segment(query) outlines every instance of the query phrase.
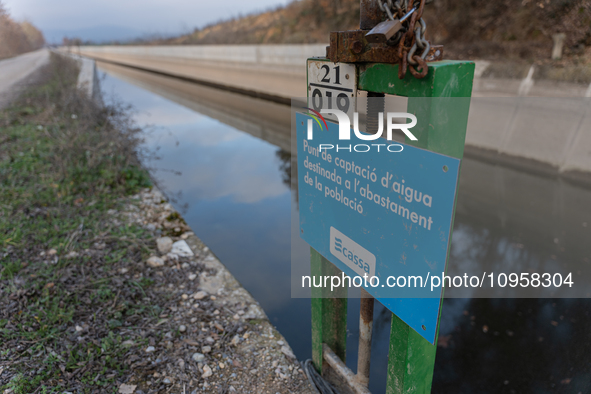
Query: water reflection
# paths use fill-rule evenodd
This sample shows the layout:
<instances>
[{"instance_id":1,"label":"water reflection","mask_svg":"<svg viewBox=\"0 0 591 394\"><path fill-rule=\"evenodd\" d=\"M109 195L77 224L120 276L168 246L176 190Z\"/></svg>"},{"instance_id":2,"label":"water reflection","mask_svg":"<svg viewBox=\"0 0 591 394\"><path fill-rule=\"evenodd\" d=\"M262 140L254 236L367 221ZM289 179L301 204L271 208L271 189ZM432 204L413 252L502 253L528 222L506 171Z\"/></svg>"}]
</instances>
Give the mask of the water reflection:
<instances>
[{"instance_id":1,"label":"water reflection","mask_svg":"<svg viewBox=\"0 0 591 394\"><path fill-rule=\"evenodd\" d=\"M284 184L290 189L297 190L297 184L293 188L294 185L292 179L292 155L287 151L281 149L276 152L276 157L280 160L280 164L279 169L282 175L282 179ZM296 197L297 200L297 193L295 193Z\"/></svg>"},{"instance_id":2,"label":"water reflection","mask_svg":"<svg viewBox=\"0 0 591 394\"><path fill-rule=\"evenodd\" d=\"M588 327L591 322L589 299L475 299L471 300L449 299L444 302L443 317L451 313L455 320L443 318L437 355L433 391L439 393L589 393L591 388L591 362L588 355L591 350Z\"/></svg>"},{"instance_id":3,"label":"water reflection","mask_svg":"<svg viewBox=\"0 0 591 394\"><path fill-rule=\"evenodd\" d=\"M182 192L177 204L188 204L184 217L197 234L262 305L272 321L285 336L300 359L310 358L310 301L305 299L292 299L290 292L290 218L297 217L294 188L296 180L292 178L289 129L289 108L160 76L108 65L109 74L102 85L106 93L113 92L139 109L138 122L154 124L166 129L152 133L147 142L151 147L159 146L162 159L155 167L181 171L180 177L158 170L153 173L170 192ZM445 299L443 308L433 388L435 393L591 393L591 343L588 339L591 305L588 299ZM521 172L468 158L463 161L450 264L461 270L476 264L518 268L520 263L536 261L543 270L573 261L588 265L591 259L590 240L591 191L561 181ZM385 392L390 313L378 303L374 313L374 339L372 349L371 391L375 393ZM349 302L347 364L355 371L356 360L359 301L352 298ZM303 241L292 246L304 258L310 253ZM124 79L142 88L125 83Z\"/></svg>"}]
</instances>

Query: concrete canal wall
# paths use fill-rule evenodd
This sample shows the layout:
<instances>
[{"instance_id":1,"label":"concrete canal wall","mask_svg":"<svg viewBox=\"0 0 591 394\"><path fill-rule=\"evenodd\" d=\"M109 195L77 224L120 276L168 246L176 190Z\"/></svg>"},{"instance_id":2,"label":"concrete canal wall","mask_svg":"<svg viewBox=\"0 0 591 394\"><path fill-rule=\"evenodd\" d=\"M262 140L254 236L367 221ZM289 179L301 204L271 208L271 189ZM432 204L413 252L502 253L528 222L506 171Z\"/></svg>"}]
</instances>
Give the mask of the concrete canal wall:
<instances>
[{"instance_id":1,"label":"concrete canal wall","mask_svg":"<svg viewBox=\"0 0 591 394\"><path fill-rule=\"evenodd\" d=\"M185 46L86 46L71 49L73 52L96 59L140 68L229 88L259 93L264 96L286 98L306 96L306 78L305 67L307 58L324 54L326 45L277 45Z\"/></svg>"},{"instance_id":2,"label":"concrete canal wall","mask_svg":"<svg viewBox=\"0 0 591 394\"><path fill-rule=\"evenodd\" d=\"M578 98L510 97L485 97L472 99L466 141L466 151L473 156L510 161L522 160L522 164L533 170L552 171L579 178L588 178L587 174L591 174L591 100Z\"/></svg>"},{"instance_id":3,"label":"concrete canal wall","mask_svg":"<svg viewBox=\"0 0 591 394\"><path fill-rule=\"evenodd\" d=\"M530 77L522 80L480 78L487 66L487 62L477 62L473 93L476 98L472 103L466 142L467 153L475 157L513 162L531 169L563 174L570 177L587 179L591 171L591 100L583 98L590 93L587 87L574 84L535 80ZM76 53L96 59L200 82L213 87L220 87L286 103L291 97L306 97L306 78L305 59L325 54L325 44L307 45L153 46L85 46L71 49Z\"/></svg>"},{"instance_id":4,"label":"concrete canal wall","mask_svg":"<svg viewBox=\"0 0 591 394\"><path fill-rule=\"evenodd\" d=\"M79 74L77 83L78 89L82 90L85 94L96 102L102 105L102 100L96 64L95 60L83 57L79 57L80 72Z\"/></svg>"}]
</instances>

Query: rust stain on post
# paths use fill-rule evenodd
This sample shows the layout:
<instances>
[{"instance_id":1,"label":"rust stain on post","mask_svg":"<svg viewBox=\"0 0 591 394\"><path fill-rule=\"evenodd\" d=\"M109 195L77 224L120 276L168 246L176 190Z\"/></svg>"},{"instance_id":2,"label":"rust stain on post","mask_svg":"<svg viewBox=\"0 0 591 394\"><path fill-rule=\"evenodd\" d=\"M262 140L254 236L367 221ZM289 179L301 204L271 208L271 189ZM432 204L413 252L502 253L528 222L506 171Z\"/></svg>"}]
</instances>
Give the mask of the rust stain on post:
<instances>
[{"instance_id":1,"label":"rust stain on post","mask_svg":"<svg viewBox=\"0 0 591 394\"><path fill-rule=\"evenodd\" d=\"M374 298L363 289L361 289L360 308L360 329L358 355L357 379L360 384L366 387L368 386L369 382L371 355L371 347L373 322Z\"/></svg>"},{"instance_id":2,"label":"rust stain on post","mask_svg":"<svg viewBox=\"0 0 591 394\"><path fill-rule=\"evenodd\" d=\"M360 30L352 30L350 31L338 31L330 33L330 46L327 51L327 57L333 62L356 63L398 63L400 60L398 53L397 48L384 43L380 44L371 44L367 42L365 35L368 31ZM441 60L443 56L443 47L439 45L433 45L430 50L425 60L429 62Z\"/></svg>"}]
</instances>

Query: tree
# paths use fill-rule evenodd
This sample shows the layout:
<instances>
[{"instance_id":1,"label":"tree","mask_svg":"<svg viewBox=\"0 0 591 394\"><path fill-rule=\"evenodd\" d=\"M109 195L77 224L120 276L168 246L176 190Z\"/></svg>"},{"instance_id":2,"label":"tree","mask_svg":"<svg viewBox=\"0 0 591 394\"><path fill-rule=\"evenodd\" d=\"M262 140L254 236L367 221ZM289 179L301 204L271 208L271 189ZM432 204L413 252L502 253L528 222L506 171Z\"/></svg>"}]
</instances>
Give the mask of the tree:
<instances>
[{"instance_id":1,"label":"tree","mask_svg":"<svg viewBox=\"0 0 591 394\"><path fill-rule=\"evenodd\" d=\"M44 45L45 41L42 33L29 22L27 21L20 23L15 22L10 16L3 4L0 0L0 59L10 57L40 48Z\"/></svg>"}]
</instances>

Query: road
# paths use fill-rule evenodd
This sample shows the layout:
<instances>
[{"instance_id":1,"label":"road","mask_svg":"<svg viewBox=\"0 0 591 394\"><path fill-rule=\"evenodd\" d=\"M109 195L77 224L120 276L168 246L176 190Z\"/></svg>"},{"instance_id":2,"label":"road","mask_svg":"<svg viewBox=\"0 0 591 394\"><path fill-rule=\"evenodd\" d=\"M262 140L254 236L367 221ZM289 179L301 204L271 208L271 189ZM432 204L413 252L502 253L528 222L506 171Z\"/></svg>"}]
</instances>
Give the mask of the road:
<instances>
[{"instance_id":1,"label":"road","mask_svg":"<svg viewBox=\"0 0 591 394\"><path fill-rule=\"evenodd\" d=\"M36 51L31 52L8 59L0 60L0 108L5 106L13 96L17 87L29 77L30 77L35 70L49 62L49 49L41 49Z\"/></svg>"}]
</instances>

